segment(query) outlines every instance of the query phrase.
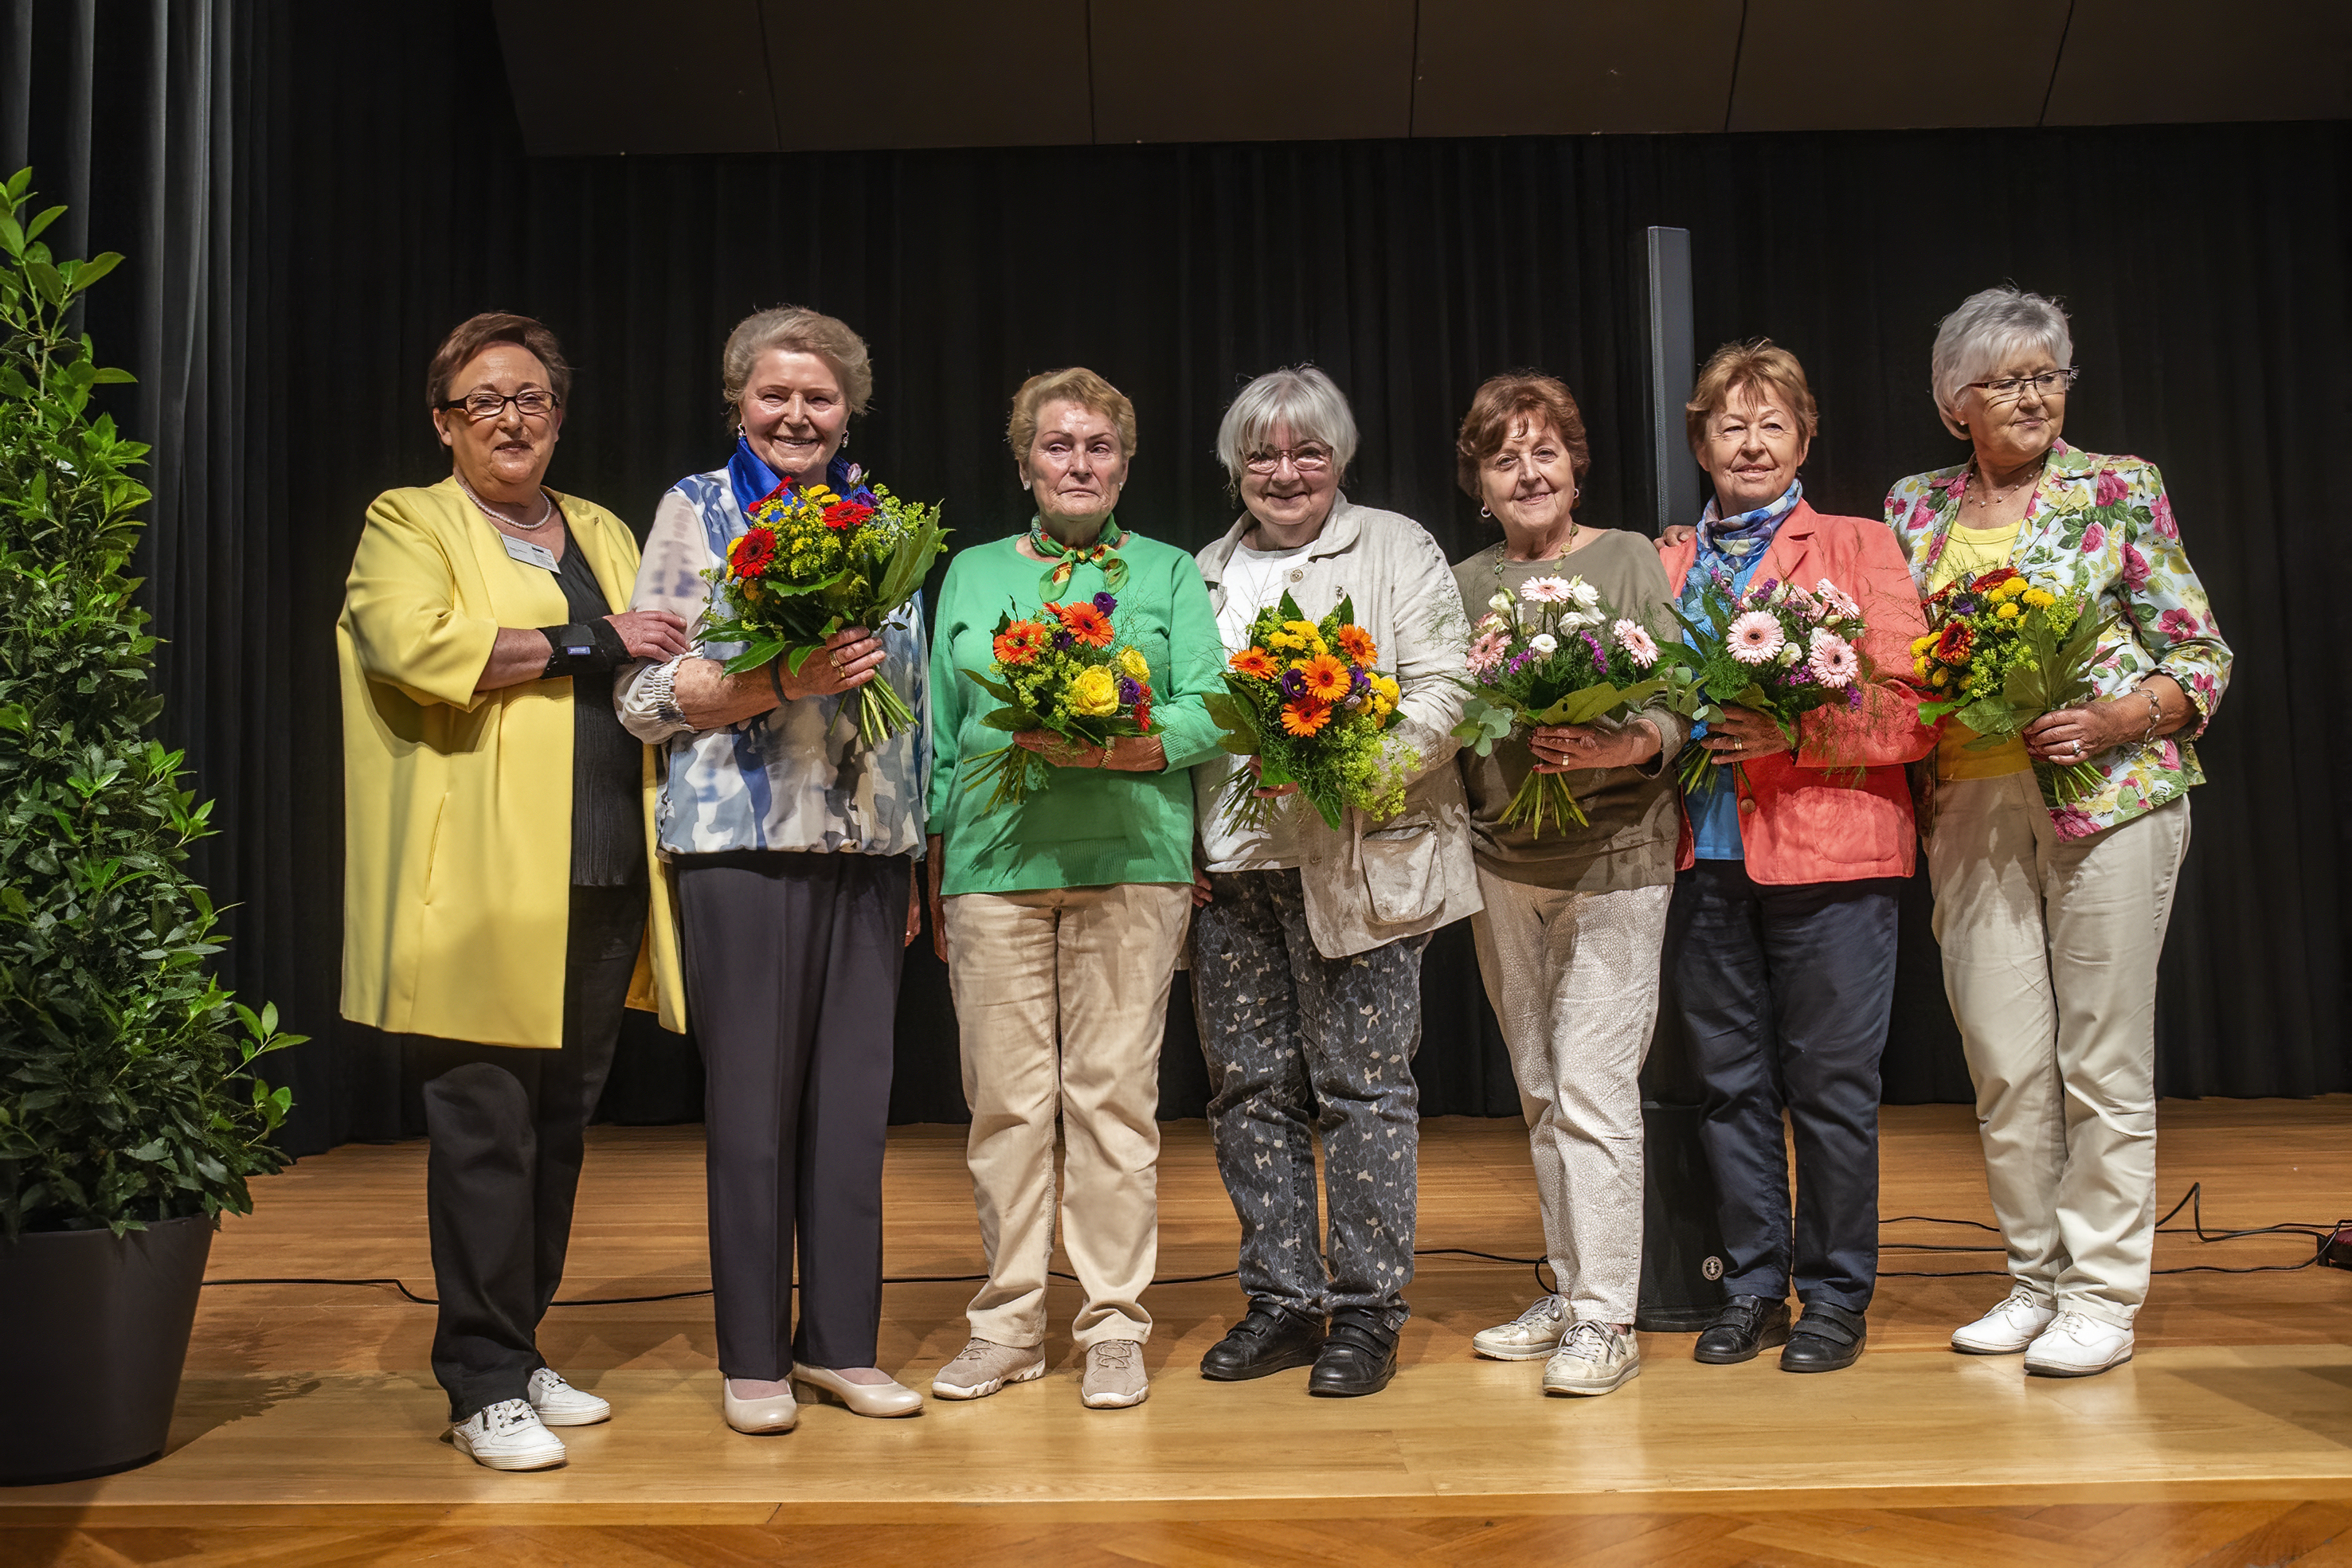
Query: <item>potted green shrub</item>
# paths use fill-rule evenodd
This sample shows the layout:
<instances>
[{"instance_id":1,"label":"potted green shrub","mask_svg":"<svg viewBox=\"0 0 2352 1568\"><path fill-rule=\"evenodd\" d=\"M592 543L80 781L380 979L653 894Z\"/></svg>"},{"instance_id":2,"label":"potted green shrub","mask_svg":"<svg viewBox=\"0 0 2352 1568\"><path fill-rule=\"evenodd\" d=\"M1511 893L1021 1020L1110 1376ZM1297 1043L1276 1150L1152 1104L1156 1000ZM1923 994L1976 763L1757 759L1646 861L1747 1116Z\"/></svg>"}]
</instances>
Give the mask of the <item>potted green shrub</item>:
<instances>
[{"instance_id":1,"label":"potted green shrub","mask_svg":"<svg viewBox=\"0 0 2352 1568\"><path fill-rule=\"evenodd\" d=\"M218 945L215 910L185 868L189 844L207 832L210 809L182 788L183 758L145 734L163 705L149 680L154 646L128 569L148 491L131 477L146 450L89 408L94 388L132 378L97 364L89 338L68 330L70 307L121 257L55 261L38 236L64 209L30 216L29 169L0 186L0 1380L9 1417L0 1424L0 1482L19 1483L105 1473L152 1460L163 1448L216 1216L250 1210L247 1178L286 1163L269 1143L290 1102L248 1072L256 1057L299 1040L278 1030L275 1009L238 1006L206 968Z\"/></svg>"}]
</instances>

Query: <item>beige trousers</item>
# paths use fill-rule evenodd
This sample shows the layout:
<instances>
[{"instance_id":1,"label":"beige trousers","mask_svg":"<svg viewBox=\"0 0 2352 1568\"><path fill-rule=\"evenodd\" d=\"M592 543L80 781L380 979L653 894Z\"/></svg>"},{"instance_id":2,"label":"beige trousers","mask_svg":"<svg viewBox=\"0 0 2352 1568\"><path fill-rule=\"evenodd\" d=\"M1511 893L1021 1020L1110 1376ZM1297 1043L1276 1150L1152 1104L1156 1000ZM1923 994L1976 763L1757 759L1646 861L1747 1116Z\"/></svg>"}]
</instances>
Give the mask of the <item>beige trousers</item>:
<instances>
[{"instance_id":1,"label":"beige trousers","mask_svg":"<svg viewBox=\"0 0 2352 1568\"><path fill-rule=\"evenodd\" d=\"M1658 1009L1661 952L1672 885L1594 894L1545 889L1498 878L1481 866L1477 874L1485 907L1471 918L1475 948L1487 995L1501 1026L1529 1131L1530 1148L1549 1256L1559 1291L1576 1320L1630 1324L1637 1313L1643 1229L1644 1134L1639 1082Z\"/></svg>"},{"instance_id":2,"label":"beige trousers","mask_svg":"<svg viewBox=\"0 0 2352 1568\"><path fill-rule=\"evenodd\" d=\"M2059 841L2031 771L1939 785L1928 855L1946 984L1973 1081L1989 1186L2014 1279L2042 1301L2128 1329L2148 1290L2155 1201L2154 1009L2158 964L2190 829L2186 797L2084 840Z\"/></svg>"},{"instance_id":3,"label":"beige trousers","mask_svg":"<svg viewBox=\"0 0 2352 1568\"><path fill-rule=\"evenodd\" d=\"M1087 1300L1071 1331L1076 1343L1148 1339L1151 1320L1139 1302L1156 1265L1159 1061L1171 978L1190 906L1192 890L1186 884L1129 884L952 896L943 900L952 996L960 1021L963 1092L972 1115L966 1151L990 1275L967 1309L973 1335L1022 1348L1044 1342L1049 1260L1055 1245L1056 1113L1065 1142L1060 1213L1064 1243Z\"/></svg>"}]
</instances>

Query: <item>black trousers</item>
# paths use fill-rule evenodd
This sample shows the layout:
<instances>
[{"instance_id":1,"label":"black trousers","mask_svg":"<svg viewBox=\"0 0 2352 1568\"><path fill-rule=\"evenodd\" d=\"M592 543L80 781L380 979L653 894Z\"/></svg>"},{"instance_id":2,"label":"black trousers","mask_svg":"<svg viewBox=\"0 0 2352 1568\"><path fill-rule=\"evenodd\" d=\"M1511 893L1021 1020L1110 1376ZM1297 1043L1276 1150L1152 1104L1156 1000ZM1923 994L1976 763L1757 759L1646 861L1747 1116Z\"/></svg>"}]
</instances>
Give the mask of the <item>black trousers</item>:
<instances>
[{"instance_id":1,"label":"black trousers","mask_svg":"<svg viewBox=\"0 0 2352 1568\"><path fill-rule=\"evenodd\" d=\"M1718 1186L1727 1294L1783 1299L1793 1282L1800 1300L1863 1312L1874 1295L1877 1265L1879 1064L1888 1026L1895 967L1899 880L1881 879L1783 885L1757 883L1741 861L1702 861L1678 875L1669 911L1666 945L1675 996L1706 1098L1701 1138ZM1795 1141L1797 1188L1792 1236L1783 1111Z\"/></svg>"},{"instance_id":2,"label":"black trousers","mask_svg":"<svg viewBox=\"0 0 2352 1568\"><path fill-rule=\"evenodd\" d=\"M744 852L677 857L676 862L689 1019L705 1062L709 1224L719 1368L726 1377L781 1381L796 1362L834 1368L873 1365L877 1352L882 1267L881 1182L894 1056L894 1020L910 891L910 858L845 853ZM795 1239L800 1296L799 1333L793 1332Z\"/></svg>"},{"instance_id":3,"label":"black trousers","mask_svg":"<svg viewBox=\"0 0 2352 1568\"><path fill-rule=\"evenodd\" d=\"M587 1126L610 1069L646 920L647 890L639 886L571 888L562 1049L550 1051L421 1039L414 1042L428 1132L427 1202L431 1248L439 1306L432 1358L436 1377L450 1398L452 1421L463 1421L487 1406L524 1396L529 1377L541 1364L534 1334L562 1280Z\"/></svg>"}]
</instances>

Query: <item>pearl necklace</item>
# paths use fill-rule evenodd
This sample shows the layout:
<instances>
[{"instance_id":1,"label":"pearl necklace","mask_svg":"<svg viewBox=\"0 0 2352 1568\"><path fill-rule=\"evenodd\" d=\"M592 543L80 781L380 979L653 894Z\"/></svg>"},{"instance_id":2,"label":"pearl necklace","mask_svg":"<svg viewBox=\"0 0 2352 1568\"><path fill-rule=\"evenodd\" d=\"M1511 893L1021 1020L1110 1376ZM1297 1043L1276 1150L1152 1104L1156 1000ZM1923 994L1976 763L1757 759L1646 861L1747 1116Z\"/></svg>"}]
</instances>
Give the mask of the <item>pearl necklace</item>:
<instances>
[{"instance_id":1,"label":"pearl necklace","mask_svg":"<svg viewBox=\"0 0 2352 1568\"><path fill-rule=\"evenodd\" d=\"M2046 467L2046 455L2042 461L2006 486L1995 486L1985 476L1980 463L1972 463L1971 469L1990 495L1981 498L1974 494L1964 497L1963 506L1974 506L1982 510L1990 510L2003 504L2029 483L2037 481Z\"/></svg>"},{"instance_id":2,"label":"pearl necklace","mask_svg":"<svg viewBox=\"0 0 2352 1568\"><path fill-rule=\"evenodd\" d=\"M536 531L545 527L551 518L554 511L553 504L542 490L540 495L542 510L537 520L526 523L496 509L483 501L460 476L456 476L461 489L483 515L494 521L522 531Z\"/></svg>"}]
</instances>

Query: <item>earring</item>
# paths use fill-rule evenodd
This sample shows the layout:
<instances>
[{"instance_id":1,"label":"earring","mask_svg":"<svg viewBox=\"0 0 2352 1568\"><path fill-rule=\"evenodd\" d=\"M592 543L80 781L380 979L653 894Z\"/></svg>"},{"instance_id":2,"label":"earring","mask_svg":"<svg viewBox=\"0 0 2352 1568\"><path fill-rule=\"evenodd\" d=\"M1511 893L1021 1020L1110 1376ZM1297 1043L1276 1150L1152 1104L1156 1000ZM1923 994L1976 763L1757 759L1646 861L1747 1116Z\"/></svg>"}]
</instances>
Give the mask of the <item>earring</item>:
<instances>
[{"instance_id":1,"label":"earring","mask_svg":"<svg viewBox=\"0 0 2352 1568\"><path fill-rule=\"evenodd\" d=\"M845 449L850 444L850 435L845 430L841 438L838 449Z\"/></svg>"},{"instance_id":2,"label":"earring","mask_svg":"<svg viewBox=\"0 0 2352 1568\"><path fill-rule=\"evenodd\" d=\"M1492 513L1487 506L1482 504L1479 514L1482 518L1492 518Z\"/></svg>"}]
</instances>

